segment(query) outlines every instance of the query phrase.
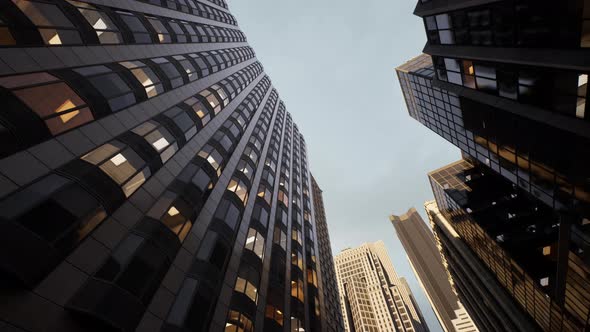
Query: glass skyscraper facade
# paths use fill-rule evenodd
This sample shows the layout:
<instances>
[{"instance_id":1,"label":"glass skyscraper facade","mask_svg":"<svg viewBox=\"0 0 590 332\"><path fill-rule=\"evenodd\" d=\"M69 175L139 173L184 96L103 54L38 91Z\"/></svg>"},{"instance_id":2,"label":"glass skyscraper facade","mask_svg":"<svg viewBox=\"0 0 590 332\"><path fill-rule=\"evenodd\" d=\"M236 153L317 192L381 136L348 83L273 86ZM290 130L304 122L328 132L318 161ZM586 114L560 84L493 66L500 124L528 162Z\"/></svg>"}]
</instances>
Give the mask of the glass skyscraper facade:
<instances>
[{"instance_id":1,"label":"glass skyscraper facade","mask_svg":"<svg viewBox=\"0 0 590 332\"><path fill-rule=\"evenodd\" d=\"M4 0L0 2L0 148L0 331L330 331L324 320L327 294L320 266L325 258L318 250L322 240L317 230L314 195L304 139L223 0L134 1Z\"/></svg>"},{"instance_id":2,"label":"glass skyscraper facade","mask_svg":"<svg viewBox=\"0 0 590 332\"><path fill-rule=\"evenodd\" d=\"M568 1L556 3L551 1L509 0L480 2L421 0L413 13L423 18L428 42L422 55L399 67L398 74L410 115L461 149L468 163L498 176L497 181L488 183L490 197L497 195L495 199L485 203L491 205L479 212L468 204L464 207L465 215L446 215L450 223L469 217L489 239L490 247L482 251L477 247L478 241L469 244L474 252L493 254L503 252L506 256L497 261L478 256L515 301L544 331L586 331L590 312L589 277L590 200L587 194L590 175L586 160L590 150L588 115L586 108L588 72L588 10L590 6L587 1ZM442 204L436 199L442 215L459 208ZM465 192L476 195L475 190L456 187L454 193ZM454 185L448 184L449 188L432 185L443 192L450 192ZM500 197L508 200L512 210L499 202ZM493 219L497 228L487 228ZM484 189L478 187L478 193L484 197ZM492 242L505 251L495 250ZM470 238L462 235L468 244Z\"/></svg>"}]
</instances>

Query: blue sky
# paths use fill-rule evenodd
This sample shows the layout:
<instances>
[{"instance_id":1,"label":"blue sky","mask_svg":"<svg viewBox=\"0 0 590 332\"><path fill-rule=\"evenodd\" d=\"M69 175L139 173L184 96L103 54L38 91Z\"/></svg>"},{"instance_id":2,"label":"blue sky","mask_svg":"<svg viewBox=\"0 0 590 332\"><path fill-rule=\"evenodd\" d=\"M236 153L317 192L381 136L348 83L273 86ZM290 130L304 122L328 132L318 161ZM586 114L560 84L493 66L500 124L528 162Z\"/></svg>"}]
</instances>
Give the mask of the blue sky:
<instances>
[{"instance_id":1,"label":"blue sky","mask_svg":"<svg viewBox=\"0 0 590 332\"><path fill-rule=\"evenodd\" d=\"M229 6L257 55L307 142L310 168L323 190L334 255L345 248L379 240L384 241L398 273L407 278L432 331L442 331L410 268L405 254L388 219L389 213L401 214L414 205L424 218L423 202L433 198L426 176L428 172L460 158L458 150L408 116L394 68L420 53L426 42L422 21L412 14L416 1L408 0L364 0L360 1L338 0L229 0Z\"/></svg>"}]
</instances>

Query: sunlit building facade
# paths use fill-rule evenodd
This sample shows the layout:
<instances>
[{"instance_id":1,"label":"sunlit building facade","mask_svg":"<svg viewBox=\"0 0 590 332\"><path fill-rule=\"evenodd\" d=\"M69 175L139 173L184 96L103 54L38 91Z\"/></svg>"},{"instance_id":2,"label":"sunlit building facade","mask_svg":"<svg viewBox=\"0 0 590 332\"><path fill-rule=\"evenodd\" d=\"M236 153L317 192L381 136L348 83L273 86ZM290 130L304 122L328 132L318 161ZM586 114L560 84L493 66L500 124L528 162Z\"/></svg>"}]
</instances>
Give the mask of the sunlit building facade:
<instances>
[{"instance_id":1,"label":"sunlit building facade","mask_svg":"<svg viewBox=\"0 0 590 332\"><path fill-rule=\"evenodd\" d=\"M345 328L347 332L361 331L365 332L424 332L428 331L427 325L405 280L397 275L387 253L383 241L372 243L366 243L357 248L345 249L335 257L336 273Z\"/></svg>"},{"instance_id":2,"label":"sunlit building facade","mask_svg":"<svg viewBox=\"0 0 590 332\"><path fill-rule=\"evenodd\" d=\"M225 331L330 331L324 322L324 292L313 194L305 141L223 0L136 1L0 0L0 180L0 331Z\"/></svg>"},{"instance_id":3,"label":"sunlit building facade","mask_svg":"<svg viewBox=\"0 0 590 332\"><path fill-rule=\"evenodd\" d=\"M469 316L451 285L450 279L438 249L432 232L420 216L415 208L411 208L404 215L391 215L390 220L394 227L397 235L404 248L409 262L434 311L444 332L478 332L477 328Z\"/></svg>"}]
</instances>

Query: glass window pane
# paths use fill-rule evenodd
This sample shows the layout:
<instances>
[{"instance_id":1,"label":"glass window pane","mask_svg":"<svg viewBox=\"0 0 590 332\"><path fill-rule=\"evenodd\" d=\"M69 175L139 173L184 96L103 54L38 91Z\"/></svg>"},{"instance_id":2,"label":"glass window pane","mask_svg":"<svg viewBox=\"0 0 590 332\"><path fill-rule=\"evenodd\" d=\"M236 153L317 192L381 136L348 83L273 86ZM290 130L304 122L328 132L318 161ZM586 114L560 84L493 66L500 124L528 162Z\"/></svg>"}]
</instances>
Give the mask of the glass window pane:
<instances>
[{"instance_id":1,"label":"glass window pane","mask_svg":"<svg viewBox=\"0 0 590 332\"><path fill-rule=\"evenodd\" d=\"M440 43L443 44L455 44L453 33L451 30L440 30L439 33Z\"/></svg>"},{"instance_id":2,"label":"glass window pane","mask_svg":"<svg viewBox=\"0 0 590 332\"><path fill-rule=\"evenodd\" d=\"M439 14L441 15L436 15L436 22L439 30L440 29L448 29L452 28L450 17L448 14Z\"/></svg>"},{"instance_id":3,"label":"glass window pane","mask_svg":"<svg viewBox=\"0 0 590 332\"><path fill-rule=\"evenodd\" d=\"M444 58L444 62L446 69L451 71L460 72L460 61L456 59L446 58Z\"/></svg>"},{"instance_id":4,"label":"glass window pane","mask_svg":"<svg viewBox=\"0 0 590 332\"><path fill-rule=\"evenodd\" d=\"M476 80L478 89L487 92L496 92L497 90L497 85L495 80L492 80L480 77L477 77Z\"/></svg>"},{"instance_id":5,"label":"glass window pane","mask_svg":"<svg viewBox=\"0 0 590 332\"><path fill-rule=\"evenodd\" d=\"M450 71L447 73L448 82L461 85L464 83L462 83L461 74Z\"/></svg>"},{"instance_id":6,"label":"glass window pane","mask_svg":"<svg viewBox=\"0 0 590 332\"><path fill-rule=\"evenodd\" d=\"M76 31L70 30L41 29L39 31L44 40L45 43L49 45L75 44L80 44L82 43L79 35Z\"/></svg>"},{"instance_id":7,"label":"glass window pane","mask_svg":"<svg viewBox=\"0 0 590 332\"><path fill-rule=\"evenodd\" d=\"M14 45L17 43L16 42L12 35L7 27L0 27L0 45Z\"/></svg>"},{"instance_id":8,"label":"glass window pane","mask_svg":"<svg viewBox=\"0 0 590 332\"><path fill-rule=\"evenodd\" d=\"M66 83L57 83L14 91L14 94L42 118L61 113L85 105L85 103Z\"/></svg>"},{"instance_id":9,"label":"glass window pane","mask_svg":"<svg viewBox=\"0 0 590 332\"><path fill-rule=\"evenodd\" d=\"M71 23L57 6L46 3L41 3L23 0L12 0L16 5L35 25L40 26L74 27L72 23Z\"/></svg>"},{"instance_id":10,"label":"glass window pane","mask_svg":"<svg viewBox=\"0 0 590 332\"><path fill-rule=\"evenodd\" d=\"M138 170L143 167L144 161L132 150L128 148L112 157L107 161L99 167L114 180L119 184L121 184L128 180L130 176Z\"/></svg>"},{"instance_id":11,"label":"glass window pane","mask_svg":"<svg viewBox=\"0 0 590 332\"><path fill-rule=\"evenodd\" d=\"M110 74L93 77L89 79L93 86L107 99L130 91L129 87L115 72Z\"/></svg>"}]
</instances>

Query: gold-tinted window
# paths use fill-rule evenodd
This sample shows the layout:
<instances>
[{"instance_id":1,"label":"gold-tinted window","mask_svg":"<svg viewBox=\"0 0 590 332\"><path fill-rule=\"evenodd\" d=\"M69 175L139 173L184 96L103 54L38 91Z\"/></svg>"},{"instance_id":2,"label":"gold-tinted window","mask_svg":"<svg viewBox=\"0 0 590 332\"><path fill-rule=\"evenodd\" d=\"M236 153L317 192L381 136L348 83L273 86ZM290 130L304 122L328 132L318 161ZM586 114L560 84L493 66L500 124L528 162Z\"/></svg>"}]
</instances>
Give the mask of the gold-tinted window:
<instances>
[{"instance_id":1,"label":"gold-tinted window","mask_svg":"<svg viewBox=\"0 0 590 332\"><path fill-rule=\"evenodd\" d=\"M82 44L80 36L72 23L64 14L58 6L47 3L24 0L12 0L15 5L30 19L32 23L36 25L45 43L49 45L74 44Z\"/></svg>"},{"instance_id":2,"label":"gold-tinted window","mask_svg":"<svg viewBox=\"0 0 590 332\"><path fill-rule=\"evenodd\" d=\"M99 39L102 44L119 44L123 42L122 38L117 27L108 16L107 14L99 10L91 4L70 0L67 1L76 6L79 11L94 29Z\"/></svg>"},{"instance_id":3,"label":"gold-tinted window","mask_svg":"<svg viewBox=\"0 0 590 332\"><path fill-rule=\"evenodd\" d=\"M145 161L134 151L130 148L128 148L121 142L115 140L101 146L80 158L97 166L106 174L118 184L120 185L125 195L129 197L148 179L151 174L149 167L146 167Z\"/></svg>"},{"instance_id":4,"label":"gold-tinted window","mask_svg":"<svg viewBox=\"0 0 590 332\"><path fill-rule=\"evenodd\" d=\"M0 79L0 86L11 89L13 94L17 97L42 119L43 119L50 132L55 135L70 129L77 127L94 119L93 115L83 99L65 83L60 81L55 77L47 73L36 73L23 75L5 77Z\"/></svg>"}]
</instances>

